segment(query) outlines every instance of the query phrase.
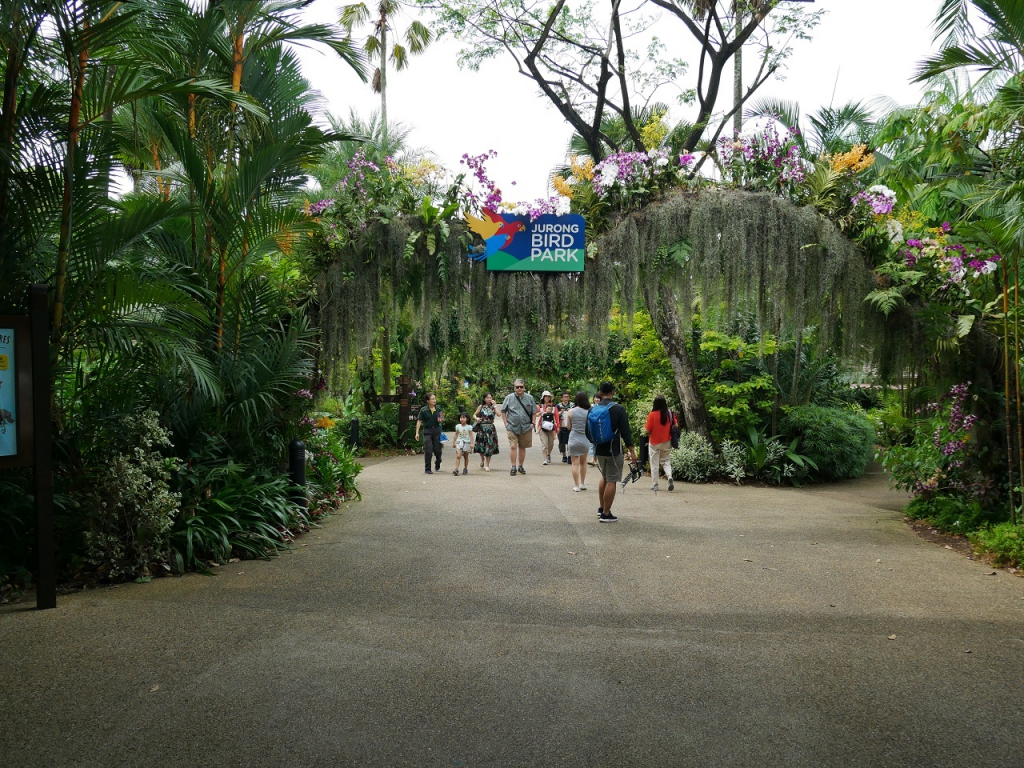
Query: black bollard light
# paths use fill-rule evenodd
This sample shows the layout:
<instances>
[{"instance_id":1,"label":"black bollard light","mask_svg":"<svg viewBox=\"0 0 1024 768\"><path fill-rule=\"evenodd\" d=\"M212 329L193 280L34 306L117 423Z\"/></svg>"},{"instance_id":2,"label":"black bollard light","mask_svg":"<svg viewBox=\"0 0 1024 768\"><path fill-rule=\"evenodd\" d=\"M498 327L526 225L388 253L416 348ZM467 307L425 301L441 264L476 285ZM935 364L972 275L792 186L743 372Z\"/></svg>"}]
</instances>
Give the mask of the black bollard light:
<instances>
[{"instance_id":1,"label":"black bollard light","mask_svg":"<svg viewBox=\"0 0 1024 768\"><path fill-rule=\"evenodd\" d=\"M349 440L350 446L353 450L357 450L360 446L359 425L360 427L359 419L353 418L350 422L350 429Z\"/></svg>"},{"instance_id":2,"label":"black bollard light","mask_svg":"<svg viewBox=\"0 0 1024 768\"><path fill-rule=\"evenodd\" d=\"M294 486L293 496L295 503L304 510L308 508L308 500L306 488L306 450L303 441L296 439L289 444L289 461L290 479Z\"/></svg>"}]
</instances>

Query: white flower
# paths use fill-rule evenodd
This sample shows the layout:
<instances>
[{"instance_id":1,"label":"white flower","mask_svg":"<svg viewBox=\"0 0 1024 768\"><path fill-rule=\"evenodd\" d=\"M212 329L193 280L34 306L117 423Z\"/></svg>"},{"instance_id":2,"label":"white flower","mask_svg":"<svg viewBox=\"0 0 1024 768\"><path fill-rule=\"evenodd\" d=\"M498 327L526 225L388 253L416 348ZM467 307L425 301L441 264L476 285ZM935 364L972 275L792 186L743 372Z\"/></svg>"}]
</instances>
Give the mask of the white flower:
<instances>
[{"instance_id":1,"label":"white flower","mask_svg":"<svg viewBox=\"0 0 1024 768\"><path fill-rule=\"evenodd\" d=\"M568 197L560 196L559 195L557 205L556 214L560 216L567 215L571 212L571 202Z\"/></svg>"},{"instance_id":2,"label":"white flower","mask_svg":"<svg viewBox=\"0 0 1024 768\"><path fill-rule=\"evenodd\" d=\"M871 194L883 196L893 201L896 201L896 193L886 186L878 184L880 185L874 185L867 190Z\"/></svg>"},{"instance_id":3,"label":"white flower","mask_svg":"<svg viewBox=\"0 0 1024 768\"><path fill-rule=\"evenodd\" d=\"M655 167L664 167L668 165L669 159L667 151L662 148L656 148L648 151L648 157L652 160Z\"/></svg>"},{"instance_id":4,"label":"white flower","mask_svg":"<svg viewBox=\"0 0 1024 768\"><path fill-rule=\"evenodd\" d=\"M889 238L892 243L898 245L904 242L904 230L901 222L895 219L887 219L886 224Z\"/></svg>"},{"instance_id":5,"label":"white flower","mask_svg":"<svg viewBox=\"0 0 1024 768\"><path fill-rule=\"evenodd\" d=\"M616 182L619 171L618 165L614 163L608 163L601 168L601 185L605 187L609 187Z\"/></svg>"}]
</instances>

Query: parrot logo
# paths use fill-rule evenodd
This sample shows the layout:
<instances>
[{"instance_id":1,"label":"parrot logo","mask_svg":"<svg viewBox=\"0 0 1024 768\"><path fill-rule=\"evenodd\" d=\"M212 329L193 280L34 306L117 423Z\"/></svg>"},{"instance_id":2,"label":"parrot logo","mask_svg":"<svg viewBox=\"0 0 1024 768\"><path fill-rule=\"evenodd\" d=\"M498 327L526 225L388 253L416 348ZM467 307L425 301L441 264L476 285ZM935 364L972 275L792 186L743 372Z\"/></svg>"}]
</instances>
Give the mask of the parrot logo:
<instances>
[{"instance_id":1,"label":"parrot logo","mask_svg":"<svg viewBox=\"0 0 1024 768\"><path fill-rule=\"evenodd\" d=\"M478 235L484 240L485 248L482 254L475 253L470 254L473 259L481 262L511 244L516 234L526 230L525 224L517 221L507 221L500 215L489 209L483 209L483 219L466 214L466 220L470 230Z\"/></svg>"}]
</instances>

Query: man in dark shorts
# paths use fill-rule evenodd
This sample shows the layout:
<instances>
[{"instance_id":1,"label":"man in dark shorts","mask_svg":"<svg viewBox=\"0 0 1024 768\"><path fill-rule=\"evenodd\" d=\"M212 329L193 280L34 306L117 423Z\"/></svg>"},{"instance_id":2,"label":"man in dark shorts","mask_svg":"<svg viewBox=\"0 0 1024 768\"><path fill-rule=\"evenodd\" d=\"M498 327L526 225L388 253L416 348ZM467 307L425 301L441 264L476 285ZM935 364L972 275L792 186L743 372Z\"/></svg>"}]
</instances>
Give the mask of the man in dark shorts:
<instances>
[{"instance_id":1,"label":"man in dark shorts","mask_svg":"<svg viewBox=\"0 0 1024 768\"><path fill-rule=\"evenodd\" d=\"M601 475L598 489L600 504L598 515L600 522L614 522L618 519L611 513L617 489L617 483L621 481L626 457L631 462L637 461L626 408L614 401L615 388L611 382L605 381L599 387L600 402L596 405L607 406L613 434L611 441L594 444L598 470ZM593 441L589 417L586 430L588 439ZM622 453L624 444L626 453Z\"/></svg>"}]
</instances>

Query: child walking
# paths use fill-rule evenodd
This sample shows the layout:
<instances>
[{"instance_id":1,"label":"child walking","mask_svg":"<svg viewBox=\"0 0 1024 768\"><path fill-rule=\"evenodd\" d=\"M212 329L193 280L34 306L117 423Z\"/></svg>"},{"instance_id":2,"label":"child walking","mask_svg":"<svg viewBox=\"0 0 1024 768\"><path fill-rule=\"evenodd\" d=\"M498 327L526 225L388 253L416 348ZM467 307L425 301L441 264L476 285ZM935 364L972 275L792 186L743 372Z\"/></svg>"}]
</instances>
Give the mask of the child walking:
<instances>
[{"instance_id":1,"label":"child walking","mask_svg":"<svg viewBox=\"0 0 1024 768\"><path fill-rule=\"evenodd\" d=\"M463 476L468 474L468 464L469 456L472 451L473 436L472 427L469 423L469 417L467 413L463 412L459 414L459 423L456 427L456 467L453 475L459 476L458 466L461 460L464 465L462 471Z\"/></svg>"}]
</instances>

